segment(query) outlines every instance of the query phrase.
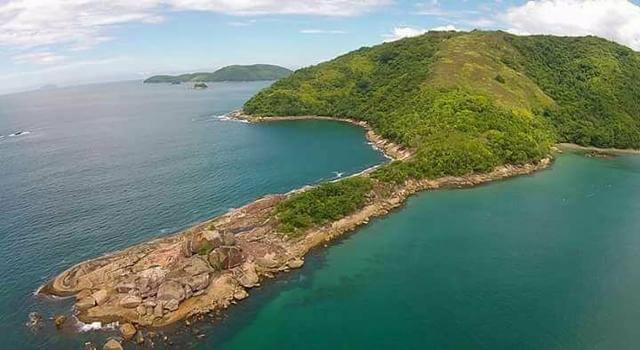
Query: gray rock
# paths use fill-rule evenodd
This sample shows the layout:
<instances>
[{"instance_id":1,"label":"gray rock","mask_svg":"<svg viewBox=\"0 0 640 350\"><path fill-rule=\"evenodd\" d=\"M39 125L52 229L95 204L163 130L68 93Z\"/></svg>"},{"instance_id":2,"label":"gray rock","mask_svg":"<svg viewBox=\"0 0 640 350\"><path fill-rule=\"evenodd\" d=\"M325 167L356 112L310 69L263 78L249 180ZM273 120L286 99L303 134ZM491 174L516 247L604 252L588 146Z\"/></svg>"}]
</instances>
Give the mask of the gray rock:
<instances>
[{"instance_id":1,"label":"gray rock","mask_svg":"<svg viewBox=\"0 0 640 350\"><path fill-rule=\"evenodd\" d=\"M178 302L185 299L185 292L183 286L179 282L175 281L165 281L159 286L157 294L157 300L163 300L165 301L173 299L177 300Z\"/></svg>"}]
</instances>

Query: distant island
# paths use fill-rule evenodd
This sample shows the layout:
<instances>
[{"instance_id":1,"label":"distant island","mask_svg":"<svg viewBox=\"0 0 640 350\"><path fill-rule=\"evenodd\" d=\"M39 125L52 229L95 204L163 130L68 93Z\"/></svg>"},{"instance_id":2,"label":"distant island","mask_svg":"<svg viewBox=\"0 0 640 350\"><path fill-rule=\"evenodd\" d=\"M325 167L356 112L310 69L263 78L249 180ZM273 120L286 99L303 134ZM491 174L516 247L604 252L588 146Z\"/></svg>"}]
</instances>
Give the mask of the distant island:
<instances>
[{"instance_id":1,"label":"distant island","mask_svg":"<svg viewBox=\"0 0 640 350\"><path fill-rule=\"evenodd\" d=\"M191 82L210 82L233 81L254 81L277 80L288 76L293 73L291 70L277 65L261 64L255 64L253 65L232 65L221 68L213 72L200 72L184 74L174 76L170 75L156 75L144 80L144 83L164 83L177 84Z\"/></svg>"}]
</instances>

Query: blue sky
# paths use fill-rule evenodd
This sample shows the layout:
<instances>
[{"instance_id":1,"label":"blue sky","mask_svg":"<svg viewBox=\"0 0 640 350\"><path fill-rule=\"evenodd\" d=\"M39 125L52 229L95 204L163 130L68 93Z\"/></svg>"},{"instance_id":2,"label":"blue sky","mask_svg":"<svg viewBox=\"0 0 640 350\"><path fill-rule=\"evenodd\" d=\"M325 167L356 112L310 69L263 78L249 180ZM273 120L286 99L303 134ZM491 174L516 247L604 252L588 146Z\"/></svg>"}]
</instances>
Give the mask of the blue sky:
<instances>
[{"instance_id":1,"label":"blue sky","mask_svg":"<svg viewBox=\"0 0 640 350\"><path fill-rule=\"evenodd\" d=\"M427 0L419 2L396 0L116 0L107 1L76 0L0 0L0 94L36 88L48 84L67 85L116 80L135 79L158 73L178 73L199 70L211 71L228 64L273 63L293 68L314 64L357 48L415 35L431 30L504 29L518 34L599 35L640 50L640 8L636 1L618 0L548 0L528 1L504 0L482 1L469 0L463 1Z\"/></svg>"}]
</instances>

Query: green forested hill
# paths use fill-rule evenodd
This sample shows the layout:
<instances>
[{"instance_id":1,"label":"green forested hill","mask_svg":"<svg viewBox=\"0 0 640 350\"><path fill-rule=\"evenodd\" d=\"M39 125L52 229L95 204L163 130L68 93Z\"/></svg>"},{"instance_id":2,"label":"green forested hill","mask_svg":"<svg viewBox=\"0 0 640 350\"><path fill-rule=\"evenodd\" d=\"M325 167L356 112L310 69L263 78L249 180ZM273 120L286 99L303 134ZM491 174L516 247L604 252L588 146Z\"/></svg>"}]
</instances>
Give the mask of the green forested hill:
<instances>
[{"instance_id":1,"label":"green forested hill","mask_svg":"<svg viewBox=\"0 0 640 350\"><path fill-rule=\"evenodd\" d=\"M259 93L244 105L245 113L263 116L316 115L354 118L367 121L380 134L401 144L416 150L416 155L407 161L395 162L380 168L372 177L385 183L399 183L409 178L428 178L488 171L501 164L519 164L537 161L549 153L552 143L560 141L601 147L640 148L640 55L626 47L595 37L516 36L502 32L431 32L421 36L359 49L327 62L299 70Z\"/></svg>"},{"instance_id":2,"label":"green forested hill","mask_svg":"<svg viewBox=\"0 0 640 350\"><path fill-rule=\"evenodd\" d=\"M262 64L256 64L254 65L232 65L221 68L212 73L204 72L184 74L176 76L166 75L159 75L153 76L145 80L144 83L172 83L195 82L208 82L231 81L249 81L276 80L290 75L292 71L286 68L274 65Z\"/></svg>"},{"instance_id":3,"label":"green forested hill","mask_svg":"<svg viewBox=\"0 0 640 350\"><path fill-rule=\"evenodd\" d=\"M420 146L424 138L433 132L424 130L443 117L435 104L445 96L458 95L452 99L457 103L473 97L505 112L525 115L530 119L524 124L550 124L557 140L602 147L640 148L640 55L629 48L595 37L516 36L501 32L476 32L467 33L433 32L417 37L357 50L325 63L302 69L257 95L246 104L245 109L248 113L264 115L292 115L311 114L352 117L369 121L386 136L412 147ZM458 119L465 115L464 123L468 128L480 121L474 118L477 111L466 109L449 117Z\"/></svg>"}]
</instances>

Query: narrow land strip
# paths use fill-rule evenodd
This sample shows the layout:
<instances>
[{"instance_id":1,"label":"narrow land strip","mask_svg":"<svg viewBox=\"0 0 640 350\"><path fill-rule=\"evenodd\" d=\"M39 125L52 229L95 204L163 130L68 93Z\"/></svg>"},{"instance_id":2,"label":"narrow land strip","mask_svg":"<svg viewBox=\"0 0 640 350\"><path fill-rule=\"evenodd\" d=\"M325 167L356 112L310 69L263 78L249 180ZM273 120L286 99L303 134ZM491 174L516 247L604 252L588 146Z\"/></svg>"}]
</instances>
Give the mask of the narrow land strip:
<instances>
[{"instance_id":1,"label":"narrow land strip","mask_svg":"<svg viewBox=\"0 0 640 350\"><path fill-rule=\"evenodd\" d=\"M442 188L455 188L475 186L483 183L531 173L549 167L553 158L549 156L534 164L500 166L488 173L456 177L448 176L433 180L409 180L397 186L391 192L377 193L361 208L339 220L320 226L313 227L298 235L285 235L280 233L276 213L277 205L294 193L266 196L247 205L173 235L148 242L78 264L63 272L41 288L39 292L48 295L76 297L75 314L83 322L125 322L144 327L162 327L193 315L225 309L234 303L249 296L248 290L258 286L262 280L303 266L304 257L310 250L368 223L373 218L382 216L401 205L410 196L419 191ZM230 116L257 122L282 120L327 119L348 122L365 128L367 139L391 159L405 159L411 157L413 152L380 137L366 123L349 119L339 119L324 117L287 117L263 119L246 116L237 111Z\"/></svg>"}]
</instances>

